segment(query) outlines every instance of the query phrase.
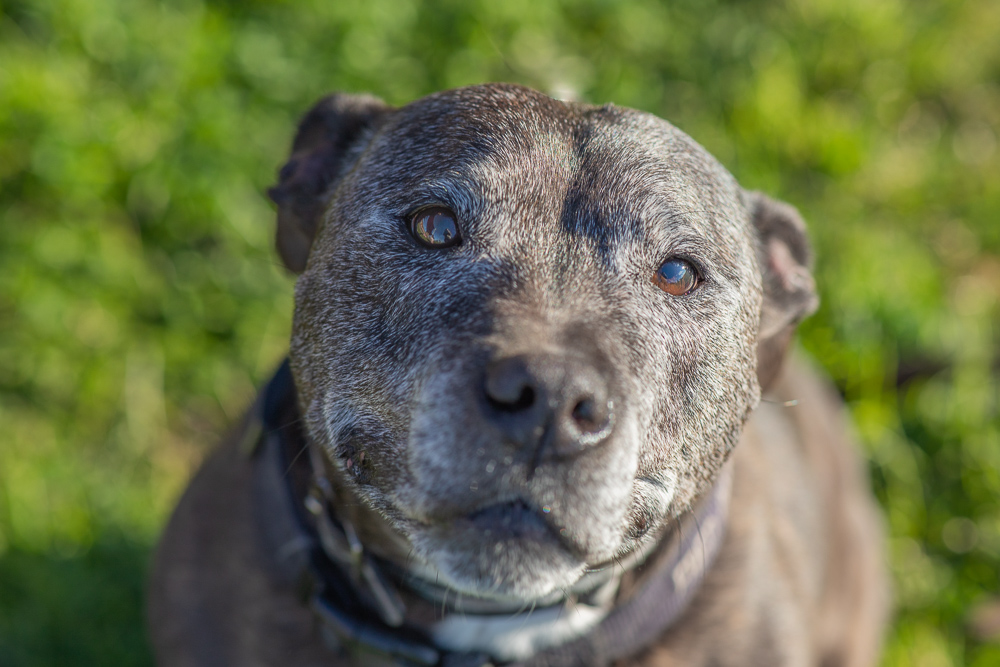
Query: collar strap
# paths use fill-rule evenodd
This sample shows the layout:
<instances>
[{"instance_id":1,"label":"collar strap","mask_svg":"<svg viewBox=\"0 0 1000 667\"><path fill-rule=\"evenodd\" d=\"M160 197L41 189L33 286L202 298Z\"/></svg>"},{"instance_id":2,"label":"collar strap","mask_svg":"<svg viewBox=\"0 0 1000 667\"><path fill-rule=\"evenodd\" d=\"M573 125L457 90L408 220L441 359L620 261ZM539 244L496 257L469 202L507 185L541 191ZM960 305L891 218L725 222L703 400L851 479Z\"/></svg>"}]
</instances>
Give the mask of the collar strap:
<instances>
[{"instance_id":1,"label":"collar strap","mask_svg":"<svg viewBox=\"0 0 1000 667\"><path fill-rule=\"evenodd\" d=\"M287 358L258 398L254 422L248 430L246 449L254 458L253 499L260 530L275 573L298 590L301 598L315 613L324 641L337 652L355 655L366 665L445 667L485 667L500 663L490 655L446 650L434 641L435 630L410 627L405 621L406 609L398 587L434 602L435 586L405 576L367 552L350 524L337 519L334 491L322 473L321 452L307 442L299 417L292 378ZM732 484L731 465L726 465L710 492L668 532L655 553L636 570L640 581L631 597L620 599L583 635L539 652L509 667L570 667L605 664L631 655L652 643L674 623L695 595L722 545ZM499 612L523 626L545 620L545 612L578 614L594 607L573 608L578 600L560 600L544 610L514 612L488 609L482 614L467 608L445 616L438 629L449 623L474 624L479 621L496 621ZM608 577L595 591L607 594L611 583L617 589L617 578Z\"/></svg>"}]
</instances>

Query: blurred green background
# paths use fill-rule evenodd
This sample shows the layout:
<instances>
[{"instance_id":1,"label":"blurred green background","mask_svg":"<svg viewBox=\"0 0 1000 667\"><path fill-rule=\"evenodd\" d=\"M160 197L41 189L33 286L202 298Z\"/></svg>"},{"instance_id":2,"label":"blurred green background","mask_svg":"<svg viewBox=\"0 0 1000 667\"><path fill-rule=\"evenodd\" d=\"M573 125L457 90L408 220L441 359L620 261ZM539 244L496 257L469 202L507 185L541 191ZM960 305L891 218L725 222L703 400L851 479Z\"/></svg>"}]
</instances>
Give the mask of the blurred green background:
<instances>
[{"instance_id":1,"label":"blurred green background","mask_svg":"<svg viewBox=\"0 0 1000 667\"><path fill-rule=\"evenodd\" d=\"M519 81L555 95L641 108L666 117L711 150L746 186L760 188L798 205L812 225L823 307L803 328L802 343L832 375L850 405L888 521L898 610L884 665L999 665L1000 644L979 640L968 629L968 609L1000 591L1000 432L997 372L1000 266L1000 1L813 0L761 1L319 0L302 1L0 0L0 665L136 665L152 663L143 626L143 589L150 549L188 476L283 355L288 334L292 282L272 252L273 210L263 194L286 153L297 116L328 90L370 91L397 105L438 89L491 80Z\"/></svg>"}]
</instances>

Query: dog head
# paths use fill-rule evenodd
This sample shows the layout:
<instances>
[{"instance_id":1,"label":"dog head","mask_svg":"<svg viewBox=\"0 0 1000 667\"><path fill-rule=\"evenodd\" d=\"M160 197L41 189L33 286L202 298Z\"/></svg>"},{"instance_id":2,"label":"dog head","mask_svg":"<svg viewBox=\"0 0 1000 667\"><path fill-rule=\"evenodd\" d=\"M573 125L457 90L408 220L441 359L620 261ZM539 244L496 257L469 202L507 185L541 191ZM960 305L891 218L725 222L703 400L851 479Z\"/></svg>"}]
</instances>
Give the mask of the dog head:
<instances>
[{"instance_id":1,"label":"dog head","mask_svg":"<svg viewBox=\"0 0 1000 667\"><path fill-rule=\"evenodd\" d=\"M308 434L330 455L339 485L383 520L450 586L466 594L533 599L572 585L585 571L642 549L709 487L740 436L744 422L778 367L796 325L816 304L803 225L793 208L740 188L731 175L689 137L658 117L624 108L563 103L518 86L486 85L438 93L396 110L371 97L336 95L323 99L305 116L272 198L278 203L278 252L298 277L291 361Z\"/></svg>"}]
</instances>

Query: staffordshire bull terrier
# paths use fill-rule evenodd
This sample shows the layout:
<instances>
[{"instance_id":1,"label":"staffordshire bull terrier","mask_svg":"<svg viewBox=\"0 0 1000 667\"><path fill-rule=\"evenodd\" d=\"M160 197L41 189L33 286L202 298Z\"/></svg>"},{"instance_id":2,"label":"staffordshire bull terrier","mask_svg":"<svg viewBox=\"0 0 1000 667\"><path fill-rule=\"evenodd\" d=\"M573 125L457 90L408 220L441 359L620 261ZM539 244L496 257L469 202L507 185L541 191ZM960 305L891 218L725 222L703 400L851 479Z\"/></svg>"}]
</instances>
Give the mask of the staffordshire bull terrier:
<instances>
[{"instance_id":1,"label":"staffordshire bull terrier","mask_svg":"<svg viewBox=\"0 0 1000 667\"><path fill-rule=\"evenodd\" d=\"M304 117L271 197L278 206L277 248L286 266L298 274L290 355L236 432L206 462L179 503L156 554L148 614L158 659L162 665L508 665L862 666L875 663L887 607L879 519L834 393L802 358L783 365L796 325L817 306L805 228L795 209L744 188L691 138L656 116L620 107L564 103L515 85L483 85L439 93L395 109L370 96L336 94L323 99Z\"/></svg>"}]
</instances>

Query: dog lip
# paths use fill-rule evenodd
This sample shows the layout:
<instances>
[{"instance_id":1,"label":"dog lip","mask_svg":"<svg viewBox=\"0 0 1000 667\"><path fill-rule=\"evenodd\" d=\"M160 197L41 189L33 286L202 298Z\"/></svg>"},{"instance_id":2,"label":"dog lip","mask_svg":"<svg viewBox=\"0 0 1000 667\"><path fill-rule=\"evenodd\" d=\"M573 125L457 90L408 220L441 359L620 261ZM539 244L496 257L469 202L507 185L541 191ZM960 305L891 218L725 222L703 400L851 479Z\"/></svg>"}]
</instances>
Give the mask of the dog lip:
<instances>
[{"instance_id":1,"label":"dog lip","mask_svg":"<svg viewBox=\"0 0 1000 667\"><path fill-rule=\"evenodd\" d=\"M537 514L524 500L515 499L507 501L496 502L476 510L468 514L467 518L475 524L498 522L505 525L524 520L529 517L541 519Z\"/></svg>"},{"instance_id":2,"label":"dog lip","mask_svg":"<svg viewBox=\"0 0 1000 667\"><path fill-rule=\"evenodd\" d=\"M580 550L568 540L569 533L527 500L507 497L476 508L450 520L437 520L416 534L416 545L423 558L436 568L443 581L460 592L479 597L510 601L514 599L538 599L575 582L587 564Z\"/></svg>"},{"instance_id":3,"label":"dog lip","mask_svg":"<svg viewBox=\"0 0 1000 667\"><path fill-rule=\"evenodd\" d=\"M559 528L546 519L544 509L540 511L522 499L516 499L503 502L497 502L478 509L466 515L462 522L475 530L493 538L514 539L525 539L533 541L544 541L555 540L567 551L576 555L577 550L570 539L566 539L571 535L566 528Z\"/></svg>"}]
</instances>

